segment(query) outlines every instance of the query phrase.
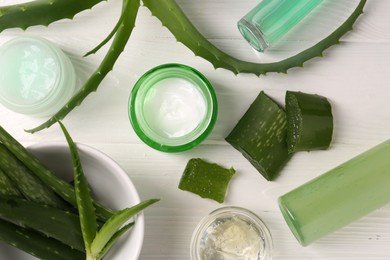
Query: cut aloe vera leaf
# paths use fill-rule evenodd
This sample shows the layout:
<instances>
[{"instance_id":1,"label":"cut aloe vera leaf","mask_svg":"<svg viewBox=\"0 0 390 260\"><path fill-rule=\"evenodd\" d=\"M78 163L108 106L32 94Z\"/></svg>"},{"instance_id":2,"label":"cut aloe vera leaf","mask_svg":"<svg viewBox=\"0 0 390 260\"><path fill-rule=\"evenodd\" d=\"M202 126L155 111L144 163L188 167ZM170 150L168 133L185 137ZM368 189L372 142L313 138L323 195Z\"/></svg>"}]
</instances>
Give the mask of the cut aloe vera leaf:
<instances>
[{"instance_id":1,"label":"cut aloe vera leaf","mask_svg":"<svg viewBox=\"0 0 390 260\"><path fill-rule=\"evenodd\" d=\"M21 197L23 196L19 191L14 185L12 182L2 170L0 168L0 195L3 196L17 197Z\"/></svg>"},{"instance_id":2,"label":"cut aloe vera leaf","mask_svg":"<svg viewBox=\"0 0 390 260\"><path fill-rule=\"evenodd\" d=\"M244 115L228 136L226 137L226 141L243 154L256 169L268 180L273 180L291 156L288 153L286 142L287 122L285 111L273 100L262 91L251 105Z\"/></svg>"},{"instance_id":3,"label":"cut aloe vera leaf","mask_svg":"<svg viewBox=\"0 0 390 260\"><path fill-rule=\"evenodd\" d=\"M54 207L61 208L66 208L66 204L48 187L15 157L4 145L0 144L0 167L7 176L17 188L23 195L26 199L42 204Z\"/></svg>"},{"instance_id":4,"label":"cut aloe vera leaf","mask_svg":"<svg viewBox=\"0 0 390 260\"><path fill-rule=\"evenodd\" d=\"M207 162L199 158L195 158L190 160L189 160L181 178L179 185L179 189L191 192L198 195L203 198L206 198L214 200L223 204L228 186L228 185L235 172L234 168L227 169L217 164Z\"/></svg>"},{"instance_id":5,"label":"cut aloe vera leaf","mask_svg":"<svg viewBox=\"0 0 390 260\"><path fill-rule=\"evenodd\" d=\"M75 207L77 206L75 192L73 186L60 178L51 171L44 165L41 162L38 158L26 150L26 148L10 135L4 128L0 126L0 142L4 144L12 153L44 183L52 189L62 198L69 203ZM99 220L106 221L113 213L111 210L95 202L96 212Z\"/></svg>"},{"instance_id":6,"label":"cut aloe vera leaf","mask_svg":"<svg viewBox=\"0 0 390 260\"><path fill-rule=\"evenodd\" d=\"M85 254L77 250L73 249L57 240L49 238L42 234L30 229L27 229L1 219L0 220L0 241L4 241L10 245L26 252L40 259L47 260L71 260L85 260Z\"/></svg>"},{"instance_id":7,"label":"cut aloe vera leaf","mask_svg":"<svg viewBox=\"0 0 390 260\"><path fill-rule=\"evenodd\" d=\"M288 152L291 153L298 151L323 150L329 147L332 139L333 129L333 120L331 104L325 97L319 95L300 92L287 91L285 97L286 103L287 125L287 140Z\"/></svg>"},{"instance_id":8,"label":"cut aloe vera leaf","mask_svg":"<svg viewBox=\"0 0 390 260\"><path fill-rule=\"evenodd\" d=\"M12 222L21 226L33 229L49 237L52 237L73 248L80 251L84 251L84 244L81 233L79 218L78 216L67 211L38 204L27 200L0 196L0 217L12 220Z\"/></svg>"}]
</instances>

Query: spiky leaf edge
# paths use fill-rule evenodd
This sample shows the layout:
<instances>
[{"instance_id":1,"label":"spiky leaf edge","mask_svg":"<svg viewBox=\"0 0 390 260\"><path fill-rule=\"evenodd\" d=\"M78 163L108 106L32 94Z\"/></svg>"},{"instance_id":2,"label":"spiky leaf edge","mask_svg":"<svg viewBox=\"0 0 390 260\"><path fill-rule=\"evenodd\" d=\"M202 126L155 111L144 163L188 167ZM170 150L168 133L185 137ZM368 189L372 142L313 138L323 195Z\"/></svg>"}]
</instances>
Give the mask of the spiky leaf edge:
<instances>
[{"instance_id":1,"label":"spiky leaf edge","mask_svg":"<svg viewBox=\"0 0 390 260\"><path fill-rule=\"evenodd\" d=\"M86 252L87 256L91 256L91 246L94 239L97 233L98 229L97 221L95 213L95 210L90 192L90 188L84 173L77 148L69 133L63 124L59 121L58 121L66 139L67 140L72 159L74 174L74 186L76 197L78 211L80 220L80 224Z\"/></svg>"},{"instance_id":2,"label":"spiky leaf edge","mask_svg":"<svg viewBox=\"0 0 390 260\"><path fill-rule=\"evenodd\" d=\"M291 57L278 62L266 63L256 63L243 61L233 57L219 49L204 37L191 22L174 0L154 1L156 0L143 0L144 5L151 10L153 16L157 17L162 22L163 26L167 27L176 38L180 42L189 48L194 54L203 58L211 62L215 68L224 68L231 71L236 74L243 73L252 73L258 76L270 72L287 73L287 70L294 67L302 67L304 62L313 58L321 56L325 50L333 45L338 44L343 35L352 29L354 23L363 11L366 0L361 0L356 8L344 23L328 36L313 46Z\"/></svg>"},{"instance_id":3,"label":"spiky leaf edge","mask_svg":"<svg viewBox=\"0 0 390 260\"><path fill-rule=\"evenodd\" d=\"M126 5L123 5L124 11L121 12L124 15L122 20L111 45L106 55L98 68L91 76L80 90L72 97L70 101L61 108L58 112L45 122L38 126L32 129L26 130L27 132L32 133L48 128L59 120L61 120L67 116L75 107L79 106L82 102L90 93L95 92L105 77L113 68L115 63L124 49L135 26L135 21L140 4L140 0L129 0Z\"/></svg>"},{"instance_id":4,"label":"spiky leaf edge","mask_svg":"<svg viewBox=\"0 0 390 260\"><path fill-rule=\"evenodd\" d=\"M90 9L98 3L105 0L82 0L84 1L76 0L36 0L28 2L0 7L0 32L9 28L20 28L25 31L29 27L36 25L40 25L47 26L53 22L63 19L73 19L75 15L85 10Z\"/></svg>"}]
</instances>

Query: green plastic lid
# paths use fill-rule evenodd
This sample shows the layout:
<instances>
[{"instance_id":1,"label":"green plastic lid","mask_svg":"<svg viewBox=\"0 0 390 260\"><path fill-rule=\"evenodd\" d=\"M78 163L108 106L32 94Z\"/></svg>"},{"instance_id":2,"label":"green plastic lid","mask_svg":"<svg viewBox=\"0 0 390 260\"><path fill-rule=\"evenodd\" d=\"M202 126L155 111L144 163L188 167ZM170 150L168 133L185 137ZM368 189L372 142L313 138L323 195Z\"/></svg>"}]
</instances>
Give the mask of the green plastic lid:
<instances>
[{"instance_id":1,"label":"green plastic lid","mask_svg":"<svg viewBox=\"0 0 390 260\"><path fill-rule=\"evenodd\" d=\"M200 143L209 135L213 128L217 117L217 102L215 93L210 83L201 73L194 69L185 65L179 64L165 64L154 68L147 72L138 80L133 89L129 101L129 115L131 123L136 133L144 143L155 149L166 152L178 152L187 150L194 147Z\"/></svg>"}]
</instances>

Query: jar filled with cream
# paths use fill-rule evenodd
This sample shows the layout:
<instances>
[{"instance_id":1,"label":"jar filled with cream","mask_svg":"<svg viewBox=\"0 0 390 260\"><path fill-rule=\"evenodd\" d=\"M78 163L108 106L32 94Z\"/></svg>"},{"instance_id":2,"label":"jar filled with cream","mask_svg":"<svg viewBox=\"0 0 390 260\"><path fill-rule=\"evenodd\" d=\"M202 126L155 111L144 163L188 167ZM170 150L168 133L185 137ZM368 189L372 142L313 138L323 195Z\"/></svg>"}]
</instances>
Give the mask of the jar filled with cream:
<instances>
[{"instance_id":1,"label":"jar filled with cream","mask_svg":"<svg viewBox=\"0 0 390 260\"><path fill-rule=\"evenodd\" d=\"M9 109L19 113L37 116L48 116L53 114L59 110L72 96L75 90L76 78L75 70L72 63L69 58L60 48L50 41L40 37L23 36L17 37L7 42L0 47L0 103Z\"/></svg>"},{"instance_id":2,"label":"jar filled with cream","mask_svg":"<svg viewBox=\"0 0 390 260\"><path fill-rule=\"evenodd\" d=\"M272 259L272 241L270 232L266 226L259 217L252 212L246 209L238 207L222 207L212 212L202 220L197 227L193 235L191 245L191 260L268 260Z\"/></svg>"},{"instance_id":3,"label":"jar filled with cream","mask_svg":"<svg viewBox=\"0 0 390 260\"><path fill-rule=\"evenodd\" d=\"M185 65L179 64L164 64L148 71L138 80L133 89L129 101L129 115L131 123L136 133L144 143L155 149L166 152L178 152L190 149L202 142L210 133L215 123L217 115L217 102L215 93L210 83L201 73L194 69Z\"/></svg>"}]
</instances>

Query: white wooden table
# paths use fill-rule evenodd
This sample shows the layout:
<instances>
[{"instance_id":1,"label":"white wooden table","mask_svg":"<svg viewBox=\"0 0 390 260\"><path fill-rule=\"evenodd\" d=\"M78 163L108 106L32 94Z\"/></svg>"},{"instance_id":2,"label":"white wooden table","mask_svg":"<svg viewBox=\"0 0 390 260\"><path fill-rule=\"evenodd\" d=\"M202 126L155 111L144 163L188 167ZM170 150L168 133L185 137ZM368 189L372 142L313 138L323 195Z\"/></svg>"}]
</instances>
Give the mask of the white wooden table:
<instances>
[{"instance_id":1,"label":"white wooden table","mask_svg":"<svg viewBox=\"0 0 390 260\"><path fill-rule=\"evenodd\" d=\"M113 158L126 170L137 188L142 199L157 197L162 201L146 210L146 230L144 244L140 259L145 260L188 260L192 232L199 221L211 211L222 206L233 205L247 208L258 214L268 226L273 236L274 248L274 259L390 259L390 204L376 211L308 247L300 247L285 223L277 205L277 197L319 175L390 137L390 15L390 0L368 0L363 14L355 25L355 30L343 37L342 44L328 49L324 58L317 58L305 63L305 67L290 70L288 74L268 74L259 78L253 75L243 74L237 75L222 69L215 70L209 62L198 57L174 39L172 35L145 7L141 7L135 29L126 49L114 68L95 93L91 95L65 119L64 123L75 140L99 149ZM187 64L201 71L213 83L219 102L219 117L213 132L205 142L193 150L176 154L161 153L148 147L137 137L129 122L127 112L128 97L133 85L142 74L154 66L173 62ZM296 153L275 181L267 182L240 153L223 140L261 90L283 104L286 90L302 91L326 96L332 102L335 126L333 141L330 150ZM341 24L357 4L357 0L327 1L310 23L304 25L286 38L266 55L257 55L242 38L236 28L236 21L255 5L259 0L236 1L232 0L178 0L180 5L200 30L216 45L237 57L261 62L276 60L286 57L315 43ZM0 34L0 43L22 34L43 36L57 43L70 55L78 70L80 82L84 82L104 57L106 48L95 55L84 59L80 57L101 41L111 30L117 20L121 5L121 0L110 0L76 16L73 21L63 20L46 27L33 27L24 32L18 29L8 30ZM181 175L188 160L195 157L200 157L227 167L234 166L237 172L230 185L225 203L220 204L177 189ZM0 124L25 145L41 142L65 140L59 128L55 126L32 135L25 133L23 129L37 126L43 119L16 114L0 106ZM1 5L16 3L22 0L0 0Z\"/></svg>"}]
</instances>

